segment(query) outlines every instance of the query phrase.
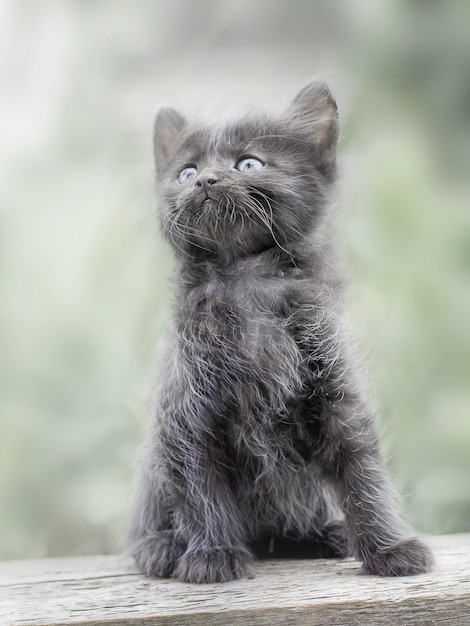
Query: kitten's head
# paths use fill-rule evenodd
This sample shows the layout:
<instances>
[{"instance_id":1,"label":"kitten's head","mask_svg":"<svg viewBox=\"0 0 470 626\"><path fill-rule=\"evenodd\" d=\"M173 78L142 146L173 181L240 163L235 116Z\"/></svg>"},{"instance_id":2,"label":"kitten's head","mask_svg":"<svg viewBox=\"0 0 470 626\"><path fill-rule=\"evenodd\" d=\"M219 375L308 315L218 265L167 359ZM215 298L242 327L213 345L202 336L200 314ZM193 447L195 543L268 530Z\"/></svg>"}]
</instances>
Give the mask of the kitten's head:
<instances>
[{"instance_id":1,"label":"kitten's head","mask_svg":"<svg viewBox=\"0 0 470 626\"><path fill-rule=\"evenodd\" d=\"M335 152L338 133L337 107L328 89L323 83L312 83L302 90L283 114L277 118L252 116L218 127L190 126L178 112L169 108L162 108L156 117L154 136L155 158L160 201L159 211L163 232L178 253L185 255L207 254L234 257L257 253L275 246L283 248L301 240L312 232L325 206L327 192L335 177Z\"/></svg>"}]
</instances>

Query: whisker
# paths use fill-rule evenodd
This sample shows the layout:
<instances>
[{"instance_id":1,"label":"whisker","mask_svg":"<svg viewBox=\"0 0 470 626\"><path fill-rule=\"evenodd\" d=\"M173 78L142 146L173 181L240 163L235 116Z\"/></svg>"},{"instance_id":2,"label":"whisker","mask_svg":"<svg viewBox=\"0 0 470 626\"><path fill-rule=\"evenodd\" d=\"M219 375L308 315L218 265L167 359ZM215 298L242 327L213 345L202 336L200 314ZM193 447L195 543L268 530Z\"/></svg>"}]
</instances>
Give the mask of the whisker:
<instances>
[{"instance_id":1,"label":"whisker","mask_svg":"<svg viewBox=\"0 0 470 626\"><path fill-rule=\"evenodd\" d=\"M183 224L179 220L184 211L184 207L182 204L175 213L166 215L163 221L163 227L169 234L172 243L177 249L187 256L191 256L188 252L181 247L175 240L175 236L188 243L188 235L195 235L211 243L217 243L217 242L196 229L193 228L187 224ZM212 252L211 249L204 246L193 241L189 242L192 245L208 252Z\"/></svg>"},{"instance_id":2,"label":"whisker","mask_svg":"<svg viewBox=\"0 0 470 626\"><path fill-rule=\"evenodd\" d=\"M267 196L262 192L254 187L249 187L248 189L255 194L259 195L265 200L269 207L270 211L271 223L273 222L273 212L271 202L268 196ZM302 237L303 233L296 229L294 226L290 225L290 229L300 237Z\"/></svg>"},{"instance_id":3,"label":"whisker","mask_svg":"<svg viewBox=\"0 0 470 626\"><path fill-rule=\"evenodd\" d=\"M276 245L287 254L291 254L279 242L274 232L273 215L272 205L268 197L264 194L255 189L254 191L264 198L269 208L270 214L268 215L260 200L258 200L255 196L251 195L248 203L253 212L268 229Z\"/></svg>"}]
</instances>

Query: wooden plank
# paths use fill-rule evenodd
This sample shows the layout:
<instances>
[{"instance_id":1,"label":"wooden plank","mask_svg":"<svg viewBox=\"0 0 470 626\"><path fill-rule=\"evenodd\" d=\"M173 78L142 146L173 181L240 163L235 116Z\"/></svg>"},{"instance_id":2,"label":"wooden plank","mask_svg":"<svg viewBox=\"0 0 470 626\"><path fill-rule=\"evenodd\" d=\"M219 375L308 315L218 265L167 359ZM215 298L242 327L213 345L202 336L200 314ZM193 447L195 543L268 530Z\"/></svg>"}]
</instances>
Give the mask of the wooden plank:
<instances>
[{"instance_id":1,"label":"wooden plank","mask_svg":"<svg viewBox=\"0 0 470 626\"><path fill-rule=\"evenodd\" d=\"M436 554L436 567L432 573L408 578L386 579L361 575L360 564L352 560L267 561L256 564L255 579L245 579L221 585L192 585L166 579L148 579L137 572L131 560L123 556L103 556L5 562L0 563L0 624L14 626L114 625L118 626L203 625L286 626L296 624L314 626L442 624L460 626L470 625L470 534L426 538Z\"/></svg>"}]
</instances>

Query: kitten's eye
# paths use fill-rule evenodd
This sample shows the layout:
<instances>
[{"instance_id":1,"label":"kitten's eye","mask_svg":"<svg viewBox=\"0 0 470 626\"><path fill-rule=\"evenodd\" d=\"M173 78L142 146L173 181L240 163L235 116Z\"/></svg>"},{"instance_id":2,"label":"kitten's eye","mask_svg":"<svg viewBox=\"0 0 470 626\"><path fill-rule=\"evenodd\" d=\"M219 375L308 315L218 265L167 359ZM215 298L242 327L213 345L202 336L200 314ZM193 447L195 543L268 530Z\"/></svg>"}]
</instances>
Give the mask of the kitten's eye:
<instances>
[{"instance_id":1,"label":"kitten's eye","mask_svg":"<svg viewBox=\"0 0 470 626\"><path fill-rule=\"evenodd\" d=\"M253 157L244 157L237 162L235 166L238 171L245 172L258 171L264 167L264 163L258 159Z\"/></svg>"},{"instance_id":2,"label":"kitten's eye","mask_svg":"<svg viewBox=\"0 0 470 626\"><path fill-rule=\"evenodd\" d=\"M178 177L178 181L179 183L183 183L197 174L197 168L194 166L186 166L180 173Z\"/></svg>"}]
</instances>

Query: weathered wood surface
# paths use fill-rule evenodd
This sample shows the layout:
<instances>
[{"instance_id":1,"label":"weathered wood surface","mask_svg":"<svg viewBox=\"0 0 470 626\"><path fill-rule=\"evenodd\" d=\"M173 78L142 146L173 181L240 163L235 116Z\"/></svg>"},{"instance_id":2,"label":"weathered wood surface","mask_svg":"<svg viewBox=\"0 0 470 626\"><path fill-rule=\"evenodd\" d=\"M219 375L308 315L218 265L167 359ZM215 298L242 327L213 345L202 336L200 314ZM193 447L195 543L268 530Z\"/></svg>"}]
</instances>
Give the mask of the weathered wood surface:
<instances>
[{"instance_id":1,"label":"weathered wood surface","mask_svg":"<svg viewBox=\"0 0 470 626\"><path fill-rule=\"evenodd\" d=\"M14 561L0 563L0 626L73 625L97 626L103 624L123 626L177 625L286 626L295 624L302 625L423 625L470 626L470 535L450 535L426 539L435 552L436 566L432 573L411 578L386 579L361 575L360 564L352 560L266 561L256 565L254 579L245 579L222 585L192 585L165 579L148 579L138 573L130 559L122 556L105 556L51 559L34 561Z\"/></svg>"}]
</instances>

